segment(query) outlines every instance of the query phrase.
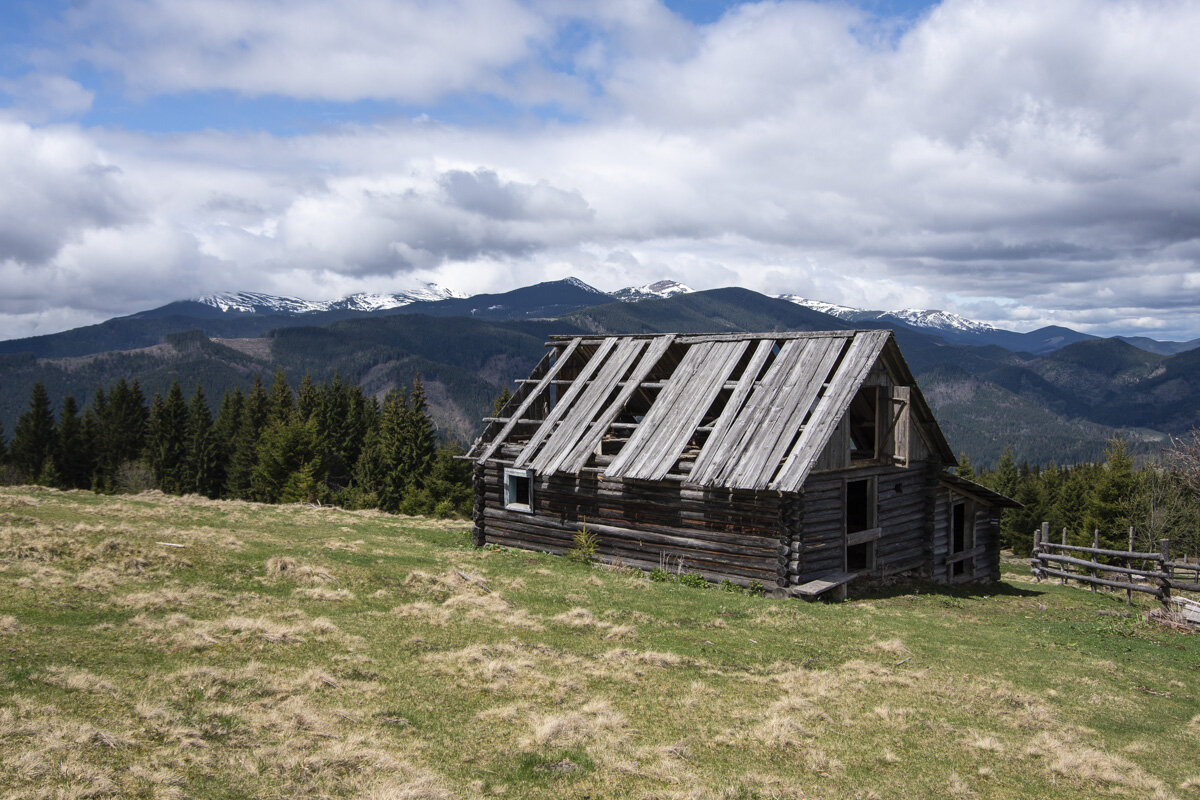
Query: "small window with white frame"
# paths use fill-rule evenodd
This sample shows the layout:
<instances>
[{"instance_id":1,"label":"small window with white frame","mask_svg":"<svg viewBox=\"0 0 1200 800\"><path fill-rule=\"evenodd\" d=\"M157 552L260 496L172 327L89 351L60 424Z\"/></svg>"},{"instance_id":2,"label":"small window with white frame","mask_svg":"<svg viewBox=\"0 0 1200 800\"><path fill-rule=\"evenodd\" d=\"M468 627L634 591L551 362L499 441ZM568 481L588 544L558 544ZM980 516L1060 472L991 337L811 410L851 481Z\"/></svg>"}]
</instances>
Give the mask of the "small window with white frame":
<instances>
[{"instance_id":1,"label":"small window with white frame","mask_svg":"<svg viewBox=\"0 0 1200 800\"><path fill-rule=\"evenodd\" d=\"M534 470L528 469L505 468L504 505L505 509L527 513L532 513L534 509L533 484Z\"/></svg>"}]
</instances>

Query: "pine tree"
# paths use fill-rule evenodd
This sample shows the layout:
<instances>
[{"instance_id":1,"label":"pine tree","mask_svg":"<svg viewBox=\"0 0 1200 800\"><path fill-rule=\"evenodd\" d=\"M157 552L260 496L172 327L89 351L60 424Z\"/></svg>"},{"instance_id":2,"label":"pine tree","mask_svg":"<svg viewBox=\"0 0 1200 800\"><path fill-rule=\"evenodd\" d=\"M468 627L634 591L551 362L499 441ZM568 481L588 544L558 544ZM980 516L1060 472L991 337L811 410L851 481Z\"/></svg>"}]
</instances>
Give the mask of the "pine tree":
<instances>
[{"instance_id":1,"label":"pine tree","mask_svg":"<svg viewBox=\"0 0 1200 800\"><path fill-rule=\"evenodd\" d=\"M258 443L269 414L269 400L261 382L261 377L256 374L253 387L245 400L238 427L230 449L230 456L225 479L225 496L237 499L251 499L253 495L252 486L252 473L258 461Z\"/></svg>"},{"instance_id":2,"label":"pine tree","mask_svg":"<svg viewBox=\"0 0 1200 800\"><path fill-rule=\"evenodd\" d=\"M1127 546L1127 531L1129 526L1141 521L1136 515L1137 497L1137 480L1132 459L1128 453L1126 440L1118 436L1110 440L1105 455L1105 461L1098 473L1093 489L1093 501L1091 509L1095 527L1101 531L1102 542L1112 548L1124 542Z\"/></svg>"},{"instance_id":3,"label":"pine tree","mask_svg":"<svg viewBox=\"0 0 1200 800\"><path fill-rule=\"evenodd\" d=\"M1006 446L997 465L992 488L1010 498L1015 494L1018 484L1019 475L1011 448Z\"/></svg>"},{"instance_id":4,"label":"pine tree","mask_svg":"<svg viewBox=\"0 0 1200 800\"><path fill-rule=\"evenodd\" d=\"M85 409L83 416L83 425L84 439L88 448L88 460L91 470L89 477L90 487L93 491L104 492L111 491L111 477L104 474L102 467L102 455L105 451L106 444L105 419L107 412L107 397L102 387L97 387L91 402Z\"/></svg>"},{"instance_id":5,"label":"pine tree","mask_svg":"<svg viewBox=\"0 0 1200 800\"><path fill-rule=\"evenodd\" d=\"M275 372L273 383L269 397L269 417L272 422L287 421L293 413L293 394L282 367Z\"/></svg>"},{"instance_id":6,"label":"pine tree","mask_svg":"<svg viewBox=\"0 0 1200 800\"><path fill-rule=\"evenodd\" d=\"M156 483L164 493L181 494L189 489L191 483L188 479L187 406L183 399L178 380L173 380L165 399L155 398L150 425L149 449L151 466Z\"/></svg>"},{"instance_id":7,"label":"pine tree","mask_svg":"<svg viewBox=\"0 0 1200 800\"><path fill-rule=\"evenodd\" d=\"M493 416L500 416L504 409L512 398L512 393L506 385L495 399L493 405Z\"/></svg>"},{"instance_id":8,"label":"pine tree","mask_svg":"<svg viewBox=\"0 0 1200 800\"><path fill-rule=\"evenodd\" d=\"M0 466L6 463L8 459L8 446L4 430L3 424L0 422Z\"/></svg>"},{"instance_id":9,"label":"pine tree","mask_svg":"<svg viewBox=\"0 0 1200 800\"><path fill-rule=\"evenodd\" d=\"M957 476L969 480L975 480L975 472L972 464L966 452L961 452L959 456L958 463L955 472Z\"/></svg>"},{"instance_id":10,"label":"pine tree","mask_svg":"<svg viewBox=\"0 0 1200 800\"><path fill-rule=\"evenodd\" d=\"M416 375L409 397L403 426L398 457L400 468L405 476L406 491L412 491L422 486L432 466L437 449L436 432L428 413L423 385Z\"/></svg>"},{"instance_id":11,"label":"pine tree","mask_svg":"<svg viewBox=\"0 0 1200 800\"><path fill-rule=\"evenodd\" d=\"M216 497L223 482L219 447L212 432L213 423L202 386L198 381L193 396L188 404L186 426L186 473L184 490L201 494L210 497Z\"/></svg>"},{"instance_id":12,"label":"pine tree","mask_svg":"<svg viewBox=\"0 0 1200 800\"><path fill-rule=\"evenodd\" d=\"M49 398L43 383L37 381L32 390L29 410L20 415L15 427L10 457L11 461L25 480L32 482L37 481L52 464L57 444L57 432Z\"/></svg>"},{"instance_id":13,"label":"pine tree","mask_svg":"<svg viewBox=\"0 0 1200 800\"><path fill-rule=\"evenodd\" d=\"M317 442L317 420L302 421L294 415L290 420L276 420L263 432L258 447L259 458L251 473L251 494L253 499L271 503L302 498L284 495L288 487L304 486L305 490L320 483L321 468L316 446ZM295 473L303 473L300 477L293 479Z\"/></svg>"},{"instance_id":14,"label":"pine tree","mask_svg":"<svg viewBox=\"0 0 1200 800\"><path fill-rule=\"evenodd\" d=\"M77 404L73 396L67 395L63 401L58 428L58 441L56 451L56 466L63 488L81 489L90 486L92 467L90 461L90 448L86 440L83 423L78 414Z\"/></svg>"},{"instance_id":15,"label":"pine tree","mask_svg":"<svg viewBox=\"0 0 1200 800\"><path fill-rule=\"evenodd\" d=\"M298 389L296 403L296 411L301 418L307 421L316 412L320 399L318 391L313 382L310 373L306 372Z\"/></svg>"}]
</instances>

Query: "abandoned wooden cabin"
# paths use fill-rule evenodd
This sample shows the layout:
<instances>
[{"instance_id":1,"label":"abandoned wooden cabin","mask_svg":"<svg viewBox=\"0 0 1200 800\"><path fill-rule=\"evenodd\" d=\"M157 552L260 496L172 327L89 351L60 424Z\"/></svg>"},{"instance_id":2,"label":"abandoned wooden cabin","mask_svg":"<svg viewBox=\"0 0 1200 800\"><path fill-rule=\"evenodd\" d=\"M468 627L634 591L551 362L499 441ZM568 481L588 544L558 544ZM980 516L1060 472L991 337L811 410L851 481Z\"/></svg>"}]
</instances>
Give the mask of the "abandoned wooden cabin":
<instances>
[{"instance_id":1,"label":"abandoned wooden cabin","mask_svg":"<svg viewBox=\"0 0 1200 800\"><path fill-rule=\"evenodd\" d=\"M956 462L889 330L790 333L552 337L548 352L467 454L475 463L475 541L559 553L571 551L576 533L584 528L597 536L599 557L632 566L698 572L710 580L757 581L777 592L811 596L864 576L879 578L907 573L941 582L999 579L998 515L1010 499L944 471Z\"/></svg>"}]
</instances>

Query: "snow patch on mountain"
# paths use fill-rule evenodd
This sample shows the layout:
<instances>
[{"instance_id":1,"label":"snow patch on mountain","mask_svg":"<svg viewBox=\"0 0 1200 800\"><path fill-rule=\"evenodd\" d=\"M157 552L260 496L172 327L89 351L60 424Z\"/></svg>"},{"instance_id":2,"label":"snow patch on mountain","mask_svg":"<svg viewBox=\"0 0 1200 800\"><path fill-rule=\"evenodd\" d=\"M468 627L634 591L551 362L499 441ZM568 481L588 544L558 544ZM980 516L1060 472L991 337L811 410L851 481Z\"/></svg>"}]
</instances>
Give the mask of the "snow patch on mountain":
<instances>
[{"instance_id":1,"label":"snow patch on mountain","mask_svg":"<svg viewBox=\"0 0 1200 800\"><path fill-rule=\"evenodd\" d=\"M981 333L987 333L997 330L994 326L968 319L956 314L938 310L903 309L886 315L913 326L935 330L958 331Z\"/></svg>"},{"instance_id":2,"label":"snow patch on mountain","mask_svg":"<svg viewBox=\"0 0 1200 800\"><path fill-rule=\"evenodd\" d=\"M776 299L788 301L809 309L845 320L853 320L857 314L863 313L861 309L854 308L821 301L808 299L794 294L775 295Z\"/></svg>"},{"instance_id":3,"label":"snow patch on mountain","mask_svg":"<svg viewBox=\"0 0 1200 800\"><path fill-rule=\"evenodd\" d=\"M656 299L666 298L681 294L687 294L695 291L691 287L672 280L661 280L656 282L637 287L627 287L612 293L612 296L624 302L634 302L647 299Z\"/></svg>"},{"instance_id":4,"label":"snow patch on mountain","mask_svg":"<svg viewBox=\"0 0 1200 800\"><path fill-rule=\"evenodd\" d=\"M341 299L326 301L310 301L292 297L284 297L252 292L222 292L197 298L196 302L211 306L228 313L299 314L333 310L376 311L398 308L420 301L435 301L467 296L433 283L427 283L419 287L394 293L357 293Z\"/></svg>"},{"instance_id":5,"label":"snow patch on mountain","mask_svg":"<svg viewBox=\"0 0 1200 800\"><path fill-rule=\"evenodd\" d=\"M569 285L582 290L599 295L607 296L609 294L593 287L576 277L569 277L562 280L563 284Z\"/></svg>"},{"instance_id":6,"label":"snow patch on mountain","mask_svg":"<svg viewBox=\"0 0 1200 800\"><path fill-rule=\"evenodd\" d=\"M850 322L895 322L916 328L938 332L990 333L998 330L994 326L969 319L953 313L940 310L904 309L897 311L867 310L804 298L793 294L782 294L775 297Z\"/></svg>"},{"instance_id":7,"label":"snow patch on mountain","mask_svg":"<svg viewBox=\"0 0 1200 800\"><path fill-rule=\"evenodd\" d=\"M290 297L276 296L252 292L221 292L195 299L197 302L214 307L224 312L245 313L305 313L324 310L325 304Z\"/></svg>"}]
</instances>

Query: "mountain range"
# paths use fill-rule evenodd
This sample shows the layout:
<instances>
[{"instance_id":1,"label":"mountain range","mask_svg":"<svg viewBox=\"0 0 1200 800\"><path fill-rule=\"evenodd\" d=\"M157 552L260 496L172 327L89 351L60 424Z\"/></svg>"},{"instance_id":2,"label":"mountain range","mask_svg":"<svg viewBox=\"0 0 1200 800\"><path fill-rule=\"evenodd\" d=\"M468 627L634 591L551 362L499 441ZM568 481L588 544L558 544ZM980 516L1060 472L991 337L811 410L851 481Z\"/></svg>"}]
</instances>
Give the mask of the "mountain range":
<instances>
[{"instance_id":1,"label":"mountain range","mask_svg":"<svg viewBox=\"0 0 1200 800\"><path fill-rule=\"evenodd\" d=\"M137 378L148 394L165 390L174 377L189 388L200 380L214 406L225 391L282 368L295 383L307 372L319 381L338 373L377 395L421 373L436 421L445 435L469 441L498 391L525 375L542 354L545 337L553 333L620 333L800 330L891 328L953 446L979 462L993 461L1006 444L1029 461L1066 463L1097 457L1112 434L1122 430L1142 452L1153 452L1166 438L1200 423L1200 341L1177 343L1097 337L1054 326L1029 333L1011 332L938 311L881 312L837 306L788 295L773 297L738 288L697 291L668 280L607 294L573 278L492 294L464 297L434 285L395 294L357 295L325 303L236 291L184 301L62 333L0 342L0 421L10 433L35 381L42 381L56 401L68 393L85 403L97 386L106 386L120 377Z\"/></svg>"}]
</instances>

